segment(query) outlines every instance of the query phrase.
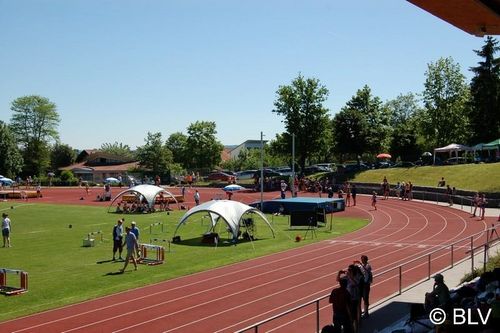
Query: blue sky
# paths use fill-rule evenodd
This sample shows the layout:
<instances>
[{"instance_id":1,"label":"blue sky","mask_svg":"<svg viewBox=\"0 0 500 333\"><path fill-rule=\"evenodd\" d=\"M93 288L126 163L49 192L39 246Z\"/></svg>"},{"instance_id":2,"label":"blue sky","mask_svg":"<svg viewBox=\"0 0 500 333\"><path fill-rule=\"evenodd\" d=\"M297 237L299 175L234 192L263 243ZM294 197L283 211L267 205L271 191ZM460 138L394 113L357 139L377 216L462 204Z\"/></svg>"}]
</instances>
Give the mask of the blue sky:
<instances>
[{"instance_id":1,"label":"blue sky","mask_svg":"<svg viewBox=\"0 0 500 333\"><path fill-rule=\"evenodd\" d=\"M34 94L45 96L57 105L61 120L59 131L61 141L77 149L98 148L103 143L121 142L134 148L143 144L148 131L162 133L164 138L177 131L185 132L190 123L200 120L216 121L219 140L224 144L238 144L248 139L258 139L262 130L267 140L284 131L281 117L272 112L278 86L289 84L300 73L306 77L316 77L331 91L326 105L333 116L365 83L371 87L373 94L386 101L402 93L422 93L428 63L450 56L461 65L463 74L470 80L471 74L468 69L480 60L472 50L482 48L485 39L472 36L437 18L404 0L361 0L345 1L323 0L61 0L0 0L0 119L9 123L12 113L9 106L16 97Z\"/></svg>"}]
</instances>

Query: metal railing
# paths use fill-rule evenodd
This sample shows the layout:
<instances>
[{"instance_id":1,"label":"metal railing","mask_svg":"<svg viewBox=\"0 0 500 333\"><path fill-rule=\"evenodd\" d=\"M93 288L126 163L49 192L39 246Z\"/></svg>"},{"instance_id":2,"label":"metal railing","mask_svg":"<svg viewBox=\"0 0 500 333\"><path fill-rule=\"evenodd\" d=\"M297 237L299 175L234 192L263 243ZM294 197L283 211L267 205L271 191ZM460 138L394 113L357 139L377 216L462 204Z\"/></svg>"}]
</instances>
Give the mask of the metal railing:
<instances>
[{"instance_id":1,"label":"metal railing","mask_svg":"<svg viewBox=\"0 0 500 333\"><path fill-rule=\"evenodd\" d=\"M489 257L489 249L492 244L500 240L497 230L500 225L494 226L457 241L451 244L444 245L426 254L417 257L398 266L387 269L374 275L374 279L397 270L398 282L397 292L387 296L385 301L401 294L412 287L412 283L405 288L403 285L403 276L404 272L403 267L417 262L425 258L427 265L427 281L431 278L432 274L454 267L455 263L454 258L454 251L460 243L471 243L466 247L470 249L465 254L470 254L470 258L467 256L458 260L457 263L471 258L471 273L475 271L474 262L474 256L478 254L478 249L484 249L484 270L486 267L486 263ZM259 327L270 322L295 312L299 310L310 306L314 304L315 310L315 316L316 332L320 332L320 302L328 298L331 294L327 294L278 314L266 319L253 324L235 332L238 333L248 332L252 329L255 333L259 332ZM433 255L449 248L450 248L450 264L441 268L433 273L431 264ZM486 240L484 243L478 246L474 246L474 237L484 235Z\"/></svg>"}]
</instances>

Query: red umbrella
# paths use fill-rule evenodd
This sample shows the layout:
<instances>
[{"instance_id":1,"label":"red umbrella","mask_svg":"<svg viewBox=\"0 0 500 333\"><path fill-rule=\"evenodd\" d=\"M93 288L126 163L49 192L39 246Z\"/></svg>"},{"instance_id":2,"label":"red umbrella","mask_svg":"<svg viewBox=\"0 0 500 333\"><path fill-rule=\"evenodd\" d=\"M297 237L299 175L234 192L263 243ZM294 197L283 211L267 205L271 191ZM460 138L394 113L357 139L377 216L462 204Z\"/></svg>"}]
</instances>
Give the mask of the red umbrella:
<instances>
[{"instance_id":1,"label":"red umbrella","mask_svg":"<svg viewBox=\"0 0 500 333\"><path fill-rule=\"evenodd\" d=\"M383 158L389 158L389 159L393 157L389 154L387 153L382 153L380 154L379 154L375 157L380 158L382 159Z\"/></svg>"}]
</instances>

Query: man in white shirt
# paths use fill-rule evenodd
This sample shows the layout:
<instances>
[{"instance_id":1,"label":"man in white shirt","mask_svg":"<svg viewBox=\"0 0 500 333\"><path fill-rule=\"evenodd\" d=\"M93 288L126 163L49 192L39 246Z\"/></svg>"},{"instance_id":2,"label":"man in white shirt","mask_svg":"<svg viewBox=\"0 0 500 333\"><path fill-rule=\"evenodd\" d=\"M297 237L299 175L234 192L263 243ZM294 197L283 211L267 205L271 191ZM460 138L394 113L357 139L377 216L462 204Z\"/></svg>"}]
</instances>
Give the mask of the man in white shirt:
<instances>
[{"instance_id":1,"label":"man in white shirt","mask_svg":"<svg viewBox=\"0 0 500 333\"><path fill-rule=\"evenodd\" d=\"M2 215L3 219L2 220L2 229L3 243L3 247L11 247L10 241L11 221L8 217L8 214L4 213Z\"/></svg>"}]
</instances>

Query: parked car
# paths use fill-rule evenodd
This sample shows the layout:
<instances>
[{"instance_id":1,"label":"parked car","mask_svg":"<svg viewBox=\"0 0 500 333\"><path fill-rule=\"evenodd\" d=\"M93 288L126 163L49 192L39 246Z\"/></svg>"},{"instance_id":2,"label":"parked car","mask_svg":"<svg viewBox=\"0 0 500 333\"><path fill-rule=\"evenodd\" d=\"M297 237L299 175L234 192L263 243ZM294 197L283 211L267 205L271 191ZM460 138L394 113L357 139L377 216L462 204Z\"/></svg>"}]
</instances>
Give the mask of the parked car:
<instances>
[{"instance_id":1,"label":"parked car","mask_svg":"<svg viewBox=\"0 0 500 333\"><path fill-rule=\"evenodd\" d=\"M0 177L0 184L3 186L11 186L15 183L14 182L12 179L1 176Z\"/></svg>"},{"instance_id":2,"label":"parked car","mask_svg":"<svg viewBox=\"0 0 500 333\"><path fill-rule=\"evenodd\" d=\"M264 177L279 177L283 176L282 174L278 172L271 169L263 169ZM261 170L257 170L254 174L254 178L259 178L261 174Z\"/></svg>"},{"instance_id":3,"label":"parked car","mask_svg":"<svg viewBox=\"0 0 500 333\"><path fill-rule=\"evenodd\" d=\"M377 169L385 168L389 168L393 166L393 163L389 161L378 161L372 166Z\"/></svg>"},{"instance_id":4,"label":"parked car","mask_svg":"<svg viewBox=\"0 0 500 333\"><path fill-rule=\"evenodd\" d=\"M224 181L228 182L234 179L236 177L228 174L224 172L212 172L207 176L207 180L215 181L214 180L220 181Z\"/></svg>"},{"instance_id":5,"label":"parked car","mask_svg":"<svg viewBox=\"0 0 500 333\"><path fill-rule=\"evenodd\" d=\"M349 163L341 165L337 165L337 168L347 173L363 171L371 169L371 167L366 164L362 162L358 163Z\"/></svg>"},{"instance_id":6,"label":"parked car","mask_svg":"<svg viewBox=\"0 0 500 333\"><path fill-rule=\"evenodd\" d=\"M335 167L335 163L318 163L320 164L315 164L315 166L321 167L327 169L329 171L334 171Z\"/></svg>"},{"instance_id":7,"label":"parked car","mask_svg":"<svg viewBox=\"0 0 500 333\"><path fill-rule=\"evenodd\" d=\"M330 172L330 169L316 165L310 165L312 166L305 167L303 171L304 174L307 175L323 172Z\"/></svg>"},{"instance_id":8,"label":"parked car","mask_svg":"<svg viewBox=\"0 0 500 333\"><path fill-rule=\"evenodd\" d=\"M396 168L400 167L407 168L415 167L416 166L415 163L407 161L400 161L393 165L392 167Z\"/></svg>"},{"instance_id":9,"label":"parked car","mask_svg":"<svg viewBox=\"0 0 500 333\"><path fill-rule=\"evenodd\" d=\"M292 174L292 169L289 167L279 167L274 170L284 176L291 176Z\"/></svg>"},{"instance_id":10,"label":"parked car","mask_svg":"<svg viewBox=\"0 0 500 333\"><path fill-rule=\"evenodd\" d=\"M451 157L453 158L449 158L442 163L445 165L449 165L462 164L469 163L469 161L467 158L463 157Z\"/></svg>"},{"instance_id":11,"label":"parked car","mask_svg":"<svg viewBox=\"0 0 500 333\"><path fill-rule=\"evenodd\" d=\"M244 170L236 173L236 177L241 180L247 179L251 179L255 176L253 175L259 170Z\"/></svg>"}]
</instances>

